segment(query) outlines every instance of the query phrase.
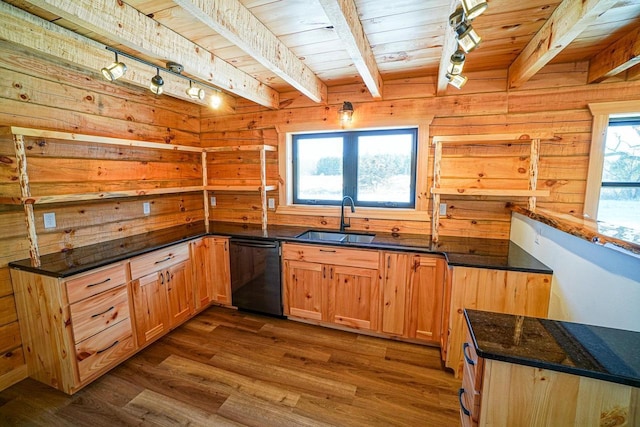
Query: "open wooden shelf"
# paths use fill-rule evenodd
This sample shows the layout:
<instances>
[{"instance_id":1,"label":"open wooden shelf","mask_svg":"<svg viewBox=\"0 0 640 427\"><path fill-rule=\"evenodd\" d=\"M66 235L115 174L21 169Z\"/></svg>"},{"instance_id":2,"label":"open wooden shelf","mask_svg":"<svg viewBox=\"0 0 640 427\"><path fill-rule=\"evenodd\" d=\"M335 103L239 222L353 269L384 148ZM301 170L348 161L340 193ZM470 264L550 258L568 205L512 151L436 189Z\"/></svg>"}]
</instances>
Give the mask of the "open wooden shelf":
<instances>
[{"instance_id":1,"label":"open wooden shelf","mask_svg":"<svg viewBox=\"0 0 640 427\"><path fill-rule=\"evenodd\" d=\"M509 189L492 189L470 188L432 188L431 190L432 194L468 196L481 196L504 197L546 197L550 195L550 191L548 190Z\"/></svg>"},{"instance_id":2,"label":"open wooden shelf","mask_svg":"<svg viewBox=\"0 0 640 427\"><path fill-rule=\"evenodd\" d=\"M119 198L136 197L150 195L157 195L181 193L203 191L203 186L194 186L192 187L165 188L153 189L135 190L108 192L90 193L67 194L61 195L37 196L33 196L26 198L20 198L18 203L31 204L46 204L72 202L100 200L107 199Z\"/></svg>"},{"instance_id":3,"label":"open wooden shelf","mask_svg":"<svg viewBox=\"0 0 640 427\"><path fill-rule=\"evenodd\" d=\"M209 191L217 191L240 192L257 192L262 191L262 186L258 185L208 185L204 188ZM277 189L277 185L267 185L264 187L264 191L272 191Z\"/></svg>"},{"instance_id":4,"label":"open wooden shelf","mask_svg":"<svg viewBox=\"0 0 640 427\"><path fill-rule=\"evenodd\" d=\"M237 145L233 146L213 147L204 148L203 151L208 153L211 152L220 152L243 151L258 151L262 150L267 151L277 151L277 147L270 145Z\"/></svg>"}]
</instances>

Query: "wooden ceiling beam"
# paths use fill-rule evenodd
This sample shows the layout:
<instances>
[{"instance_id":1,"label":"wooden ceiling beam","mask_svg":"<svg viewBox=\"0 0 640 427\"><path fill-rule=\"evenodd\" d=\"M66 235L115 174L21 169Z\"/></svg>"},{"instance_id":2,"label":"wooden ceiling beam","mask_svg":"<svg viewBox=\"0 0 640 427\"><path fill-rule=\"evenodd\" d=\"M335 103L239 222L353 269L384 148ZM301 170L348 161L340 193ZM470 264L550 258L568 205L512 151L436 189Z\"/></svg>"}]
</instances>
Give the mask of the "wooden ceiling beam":
<instances>
[{"instance_id":1,"label":"wooden ceiling beam","mask_svg":"<svg viewBox=\"0 0 640 427\"><path fill-rule=\"evenodd\" d=\"M72 22L114 42L160 60L177 62L183 65L185 74L210 83L229 92L257 103L266 107L275 109L279 107L279 93L254 78L217 57L208 51L143 14L125 2L109 0L25 0L29 3Z\"/></svg>"},{"instance_id":2,"label":"wooden ceiling beam","mask_svg":"<svg viewBox=\"0 0 640 427\"><path fill-rule=\"evenodd\" d=\"M603 13L614 5L619 0L564 0L557 7L549 18L509 67L508 88L517 88L526 82L567 46Z\"/></svg>"},{"instance_id":3,"label":"wooden ceiling beam","mask_svg":"<svg viewBox=\"0 0 640 427\"><path fill-rule=\"evenodd\" d=\"M454 29L453 29L449 23L449 17L455 10L460 0L451 0L449 7L449 12L446 17L447 20L444 25L445 31L443 42L442 53L440 59L438 73L438 78L436 86L436 95L440 96L444 95L448 86L449 79L446 77L451 55L456 51L458 45Z\"/></svg>"},{"instance_id":4,"label":"wooden ceiling beam","mask_svg":"<svg viewBox=\"0 0 640 427\"><path fill-rule=\"evenodd\" d=\"M180 6L201 22L230 41L278 76L315 102L326 104L327 100L327 87L312 71L238 0L173 0Z\"/></svg>"},{"instance_id":5,"label":"wooden ceiling beam","mask_svg":"<svg viewBox=\"0 0 640 427\"><path fill-rule=\"evenodd\" d=\"M114 59L114 54L106 49L105 45L92 40L3 2L0 2L0 39L16 44L37 52L94 72L99 73L101 68L110 64ZM155 70L145 65L122 58L127 63L128 71L117 81L148 89L151 77L155 74ZM186 92L187 84L186 80L172 75L164 75L164 93L173 97L204 106L209 105L207 100L195 100L187 96ZM221 113L231 114L235 106L235 98L223 93L224 102L220 108Z\"/></svg>"},{"instance_id":6,"label":"wooden ceiling beam","mask_svg":"<svg viewBox=\"0 0 640 427\"><path fill-rule=\"evenodd\" d=\"M361 77L369 90L373 98L382 98L383 92L383 82L370 44L367 38L358 15L354 0L319 0L336 32L338 36L344 45Z\"/></svg>"},{"instance_id":7,"label":"wooden ceiling beam","mask_svg":"<svg viewBox=\"0 0 640 427\"><path fill-rule=\"evenodd\" d=\"M640 63L640 26L625 35L597 54L590 60L588 76L588 83L597 83L616 75Z\"/></svg>"}]
</instances>

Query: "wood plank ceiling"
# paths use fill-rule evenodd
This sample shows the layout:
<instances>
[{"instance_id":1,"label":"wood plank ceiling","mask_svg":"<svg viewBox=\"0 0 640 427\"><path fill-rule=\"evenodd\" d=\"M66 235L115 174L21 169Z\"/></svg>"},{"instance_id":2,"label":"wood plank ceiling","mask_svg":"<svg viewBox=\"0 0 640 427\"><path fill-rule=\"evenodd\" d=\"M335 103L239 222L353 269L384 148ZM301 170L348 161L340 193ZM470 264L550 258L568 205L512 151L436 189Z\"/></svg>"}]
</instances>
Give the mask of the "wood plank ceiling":
<instances>
[{"instance_id":1,"label":"wood plank ceiling","mask_svg":"<svg viewBox=\"0 0 640 427\"><path fill-rule=\"evenodd\" d=\"M364 83L374 99L384 97L384 81L399 78L434 76L438 95L456 92L446 82L444 70L457 43L447 19L460 0L89 0L6 0L5 2L82 36L162 66L169 60L182 63L188 77L215 85L232 96L241 97L270 108L279 108L279 93L297 90L316 103L327 103L327 87L343 84ZM480 47L467 55L465 71L509 70L509 88L521 86L547 64L590 61L589 82L596 83L626 71L630 79L640 76L640 0L583 0L541 1L489 0L488 10L471 23L483 39ZM168 94L184 98L178 91L169 87ZM2 20L7 13L6 4L0 15ZM95 63L95 71L106 64Z\"/></svg>"}]
</instances>

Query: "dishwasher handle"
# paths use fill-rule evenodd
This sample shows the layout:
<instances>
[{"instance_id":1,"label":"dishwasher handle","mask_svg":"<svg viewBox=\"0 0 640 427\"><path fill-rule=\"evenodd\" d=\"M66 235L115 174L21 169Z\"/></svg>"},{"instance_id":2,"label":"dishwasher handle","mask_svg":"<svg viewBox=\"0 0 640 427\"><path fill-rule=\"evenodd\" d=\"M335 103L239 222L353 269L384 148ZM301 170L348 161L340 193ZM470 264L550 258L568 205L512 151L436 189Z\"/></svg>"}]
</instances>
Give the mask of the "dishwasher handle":
<instances>
[{"instance_id":1,"label":"dishwasher handle","mask_svg":"<svg viewBox=\"0 0 640 427\"><path fill-rule=\"evenodd\" d=\"M277 248L279 243L275 242L262 242L246 240L231 240L231 243L235 245L247 247L264 248Z\"/></svg>"}]
</instances>

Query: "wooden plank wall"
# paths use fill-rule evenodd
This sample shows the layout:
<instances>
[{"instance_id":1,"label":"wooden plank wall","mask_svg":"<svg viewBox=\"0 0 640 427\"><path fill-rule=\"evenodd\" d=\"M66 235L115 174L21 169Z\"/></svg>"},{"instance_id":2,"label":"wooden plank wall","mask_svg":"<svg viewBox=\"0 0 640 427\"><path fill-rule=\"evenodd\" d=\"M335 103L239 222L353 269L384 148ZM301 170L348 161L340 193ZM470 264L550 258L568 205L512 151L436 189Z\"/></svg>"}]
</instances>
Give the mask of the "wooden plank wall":
<instances>
[{"instance_id":1,"label":"wooden plank wall","mask_svg":"<svg viewBox=\"0 0 640 427\"><path fill-rule=\"evenodd\" d=\"M554 132L554 138L542 141L537 189L550 189L550 197L538 198L538 206L563 213L582 214L587 173L592 118L587 103L640 99L640 81L624 81L624 76L593 85L586 85L588 62L548 65L519 90L506 91L506 71L472 73L464 90L449 89L446 96L435 97L435 83L432 77L386 81L384 101L372 102L364 85L332 86L329 91L329 106L317 106L298 93L285 93L281 95L283 109L270 111L250 103L238 101L236 114L220 117L203 110L201 128L203 141L216 146L218 135L233 132L274 130L276 126L309 125L310 129L332 120L339 126L336 112L343 101L351 101L355 106L354 124L357 128L358 113L366 115L370 121L379 118L389 121L392 117L411 118L419 113L435 115L429 135L447 135L520 133L534 135L538 132ZM499 238L509 238L510 210L505 206L508 201L526 207L526 197L509 200L503 198L443 196L442 202L448 204L447 215L441 218L440 235ZM498 146L477 146L445 150L445 154L460 159L454 166L468 168L462 175L481 180L483 174L498 172L478 168L475 163L462 160L469 156L482 157L499 169L502 161L528 163L529 146L502 149ZM301 217L269 214L270 223L307 225L311 227L336 227L335 218ZM353 229L372 229L372 222L379 231L405 230L403 221L362 219L351 222ZM237 208L227 219L237 221L249 221L251 208ZM433 158L429 158L427 175L431 182Z\"/></svg>"},{"instance_id":2,"label":"wooden plank wall","mask_svg":"<svg viewBox=\"0 0 640 427\"><path fill-rule=\"evenodd\" d=\"M103 80L99 73L88 73L58 62L37 56L16 46L0 41L0 126L17 126L184 145L199 146L200 107L164 96L158 97L145 90ZM92 192L134 188L156 188L202 184L200 154L122 147L98 146L85 143L27 138L25 145L33 195ZM53 252L203 219L202 192L60 204L35 205L35 215L41 255ZM7 263L29 257L23 208L19 206L0 206L0 390L25 377L26 372L11 283ZM0 189L3 194L20 195L16 179L16 165L11 141L0 143ZM44 212L55 212L57 228L44 230L42 217ZM142 208L143 200L151 203L151 214L145 217Z\"/></svg>"}]
</instances>

